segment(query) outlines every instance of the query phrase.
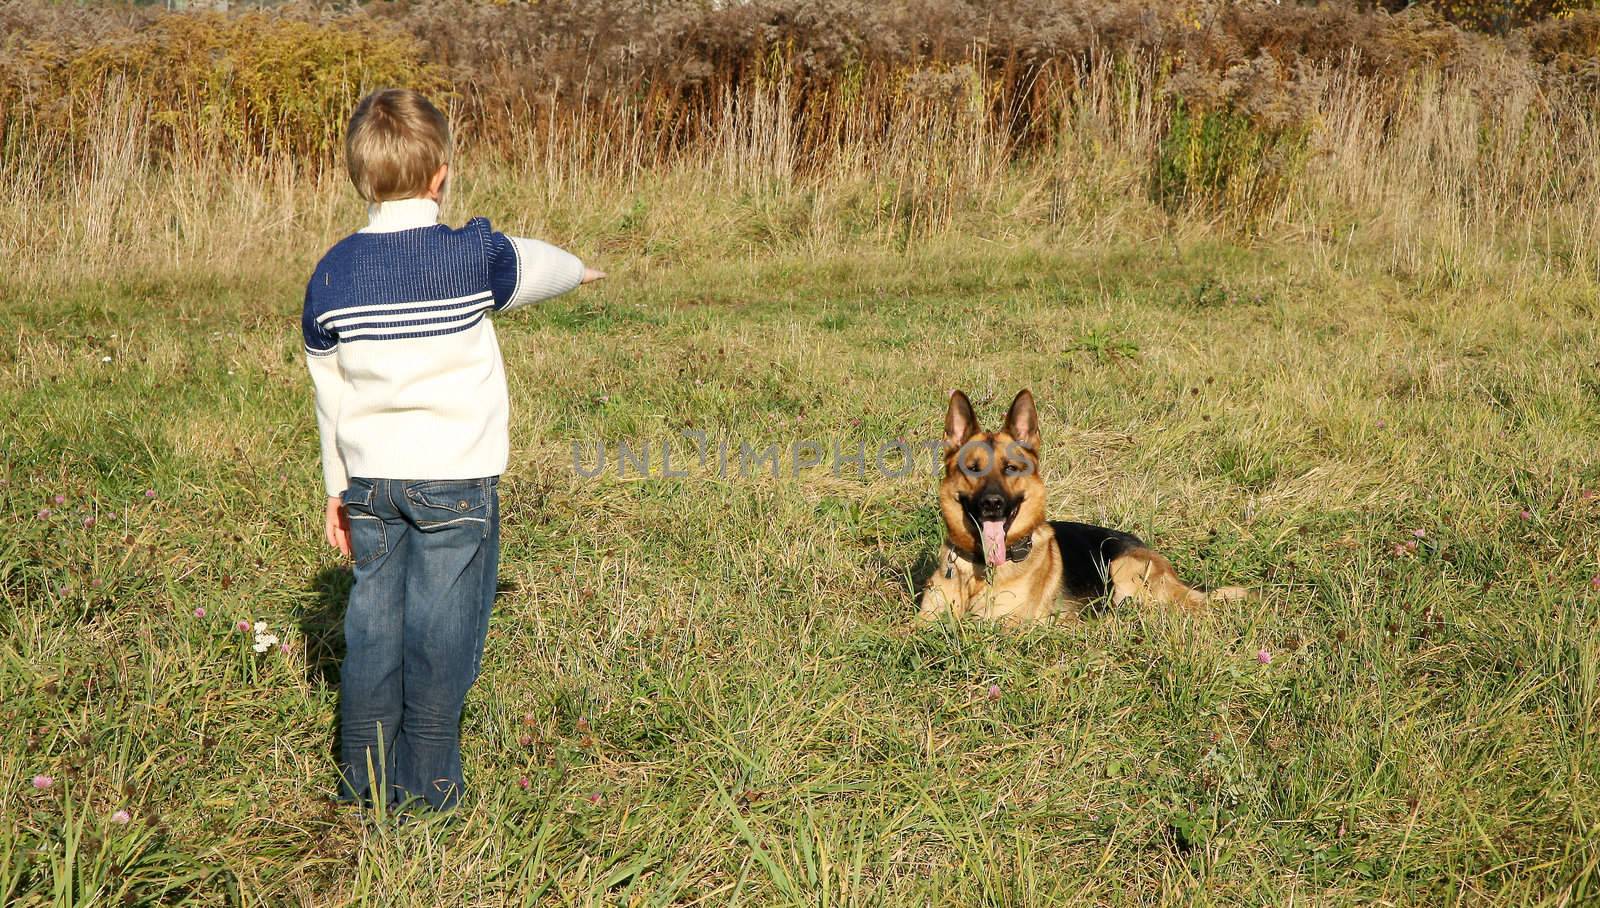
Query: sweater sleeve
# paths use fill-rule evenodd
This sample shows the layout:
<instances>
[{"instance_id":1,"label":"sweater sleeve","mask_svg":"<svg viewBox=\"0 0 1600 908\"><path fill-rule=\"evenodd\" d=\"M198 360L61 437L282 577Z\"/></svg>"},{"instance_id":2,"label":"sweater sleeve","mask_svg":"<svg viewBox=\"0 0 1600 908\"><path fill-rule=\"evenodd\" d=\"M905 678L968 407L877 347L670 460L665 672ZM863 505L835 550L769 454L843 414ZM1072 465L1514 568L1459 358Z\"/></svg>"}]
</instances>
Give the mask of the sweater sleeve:
<instances>
[{"instance_id":1,"label":"sweater sleeve","mask_svg":"<svg viewBox=\"0 0 1600 908\"><path fill-rule=\"evenodd\" d=\"M511 236L491 231L487 247L489 275L497 312L509 310L557 296L575 289L581 282L584 271L583 262L572 254L556 246L537 240Z\"/></svg>"},{"instance_id":2,"label":"sweater sleeve","mask_svg":"<svg viewBox=\"0 0 1600 908\"><path fill-rule=\"evenodd\" d=\"M337 336L316 321L314 309L308 292L303 312L302 325L307 361L315 392L315 409L320 438L322 468L326 492L329 497L340 496L347 486L347 471L337 445L336 434L337 419L345 382L337 354Z\"/></svg>"}]
</instances>

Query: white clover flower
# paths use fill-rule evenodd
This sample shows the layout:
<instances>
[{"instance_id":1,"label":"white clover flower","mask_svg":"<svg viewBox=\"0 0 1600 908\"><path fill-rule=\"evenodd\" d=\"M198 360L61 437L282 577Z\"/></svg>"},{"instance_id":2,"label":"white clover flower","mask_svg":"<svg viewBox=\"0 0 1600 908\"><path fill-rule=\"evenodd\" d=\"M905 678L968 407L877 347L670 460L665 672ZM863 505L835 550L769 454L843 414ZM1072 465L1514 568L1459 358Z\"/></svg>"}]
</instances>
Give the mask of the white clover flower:
<instances>
[{"instance_id":1,"label":"white clover flower","mask_svg":"<svg viewBox=\"0 0 1600 908\"><path fill-rule=\"evenodd\" d=\"M264 634L269 630L269 625L263 621L259 621L255 623L254 628L255 633L259 635Z\"/></svg>"},{"instance_id":2,"label":"white clover flower","mask_svg":"<svg viewBox=\"0 0 1600 908\"><path fill-rule=\"evenodd\" d=\"M253 649L257 654L264 653L269 648L268 644L258 641L253 645Z\"/></svg>"}]
</instances>

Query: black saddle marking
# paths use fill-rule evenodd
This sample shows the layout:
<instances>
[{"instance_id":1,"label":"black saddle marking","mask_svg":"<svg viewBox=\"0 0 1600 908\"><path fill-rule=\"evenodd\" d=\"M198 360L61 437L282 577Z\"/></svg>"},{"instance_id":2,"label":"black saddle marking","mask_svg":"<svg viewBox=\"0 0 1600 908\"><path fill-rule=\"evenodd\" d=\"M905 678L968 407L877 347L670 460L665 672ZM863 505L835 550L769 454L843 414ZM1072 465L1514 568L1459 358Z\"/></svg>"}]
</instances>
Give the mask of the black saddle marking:
<instances>
[{"instance_id":1,"label":"black saddle marking","mask_svg":"<svg viewBox=\"0 0 1600 908\"><path fill-rule=\"evenodd\" d=\"M1110 588L1110 563L1131 550L1147 547L1139 538L1129 533L1089 524L1064 521L1050 521L1063 564L1063 592L1067 597L1077 599L1096 599L1106 595Z\"/></svg>"}]
</instances>

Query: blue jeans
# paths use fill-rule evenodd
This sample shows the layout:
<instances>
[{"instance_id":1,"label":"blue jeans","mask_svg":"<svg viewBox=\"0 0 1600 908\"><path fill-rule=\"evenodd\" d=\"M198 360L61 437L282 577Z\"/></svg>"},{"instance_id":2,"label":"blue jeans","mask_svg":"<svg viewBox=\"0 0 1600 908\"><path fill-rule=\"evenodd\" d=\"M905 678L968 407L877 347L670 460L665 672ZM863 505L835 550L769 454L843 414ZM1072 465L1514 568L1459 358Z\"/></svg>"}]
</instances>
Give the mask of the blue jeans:
<instances>
[{"instance_id":1,"label":"blue jeans","mask_svg":"<svg viewBox=\"0 0 1600 908\"><path fill-rule=\"evenodd\" d=\"M498 476L480 479L427 481L351 478L342 498L349 518L355 577L344 622L347 651L341 672L341 798L370 803L380 794L392 805L419 798L438 810L455 806L464 788L459 739L460 718L467 693L479 674L491 608L496 589L499 542Z\"/></svg>"}]
</instances>

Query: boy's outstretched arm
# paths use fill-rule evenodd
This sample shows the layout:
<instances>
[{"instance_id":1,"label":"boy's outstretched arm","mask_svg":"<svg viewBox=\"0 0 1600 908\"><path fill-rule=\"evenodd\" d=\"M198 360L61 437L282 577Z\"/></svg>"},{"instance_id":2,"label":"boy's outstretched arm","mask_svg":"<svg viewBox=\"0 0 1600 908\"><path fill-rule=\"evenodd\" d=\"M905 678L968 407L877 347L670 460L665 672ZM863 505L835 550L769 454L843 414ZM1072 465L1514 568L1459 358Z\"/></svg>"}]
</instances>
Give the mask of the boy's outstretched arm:
<instances>
[{"instance_id":1,"label":"boy's outstretched arm","mask_svg":"<svg viewBox=\"0 0 1600 908\"><path fill-rule=\"evenodd\" d=\"M604 278L604 272L588 267L570 252L543 241L490 232L487 239L486 254L495 311L506 311L554 297L570 291L583 284Z\"/></svg>"}]
</instances>

